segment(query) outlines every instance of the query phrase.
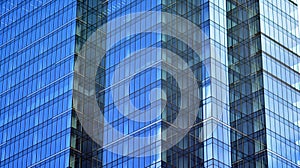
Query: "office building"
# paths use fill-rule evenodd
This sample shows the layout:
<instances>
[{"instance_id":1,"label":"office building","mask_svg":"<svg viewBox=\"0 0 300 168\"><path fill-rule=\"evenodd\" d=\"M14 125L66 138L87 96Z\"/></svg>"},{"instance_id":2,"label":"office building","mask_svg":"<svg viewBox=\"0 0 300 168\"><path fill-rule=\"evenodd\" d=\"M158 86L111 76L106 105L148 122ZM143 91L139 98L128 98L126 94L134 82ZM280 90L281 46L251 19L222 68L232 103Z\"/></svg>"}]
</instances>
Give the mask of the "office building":
<instances>
[{"instance_id":1,"label":"office building","mask_svg":"<svg viewBox=\"0 0 300 168\"><path fill-rule=\"evenodd\" d=\"M294 0L223 0L86 0L69 1L49 0L10 0L0 2L0 167L73 167L206 167L300 167L300 61L298 3Z\"/></svg>"}]
</instances>

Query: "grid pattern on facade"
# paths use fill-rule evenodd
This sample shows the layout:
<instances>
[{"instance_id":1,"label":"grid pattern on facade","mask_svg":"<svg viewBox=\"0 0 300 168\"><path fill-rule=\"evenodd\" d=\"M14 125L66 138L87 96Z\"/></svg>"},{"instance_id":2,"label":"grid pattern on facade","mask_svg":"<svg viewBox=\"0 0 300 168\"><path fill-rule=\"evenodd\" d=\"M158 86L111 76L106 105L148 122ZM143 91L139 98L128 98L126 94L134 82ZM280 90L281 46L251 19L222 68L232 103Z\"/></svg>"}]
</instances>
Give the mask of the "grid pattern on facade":
<instances>
[{"instance_id":1,"label":"grid pattern on facade","mask_svg":"<svg viewBox=\"0 0 300 168\"><path fill-rule=\"evenodd\" d=\"M1 22L0 29L0 117L0 167L67 167L69 163L70 130L71 120L73 73L73 63L74 46L76 1L44 1L33 0L29 1L11 0L9 1L0 1L0 18Z\"/></svg>"}]
</instances>

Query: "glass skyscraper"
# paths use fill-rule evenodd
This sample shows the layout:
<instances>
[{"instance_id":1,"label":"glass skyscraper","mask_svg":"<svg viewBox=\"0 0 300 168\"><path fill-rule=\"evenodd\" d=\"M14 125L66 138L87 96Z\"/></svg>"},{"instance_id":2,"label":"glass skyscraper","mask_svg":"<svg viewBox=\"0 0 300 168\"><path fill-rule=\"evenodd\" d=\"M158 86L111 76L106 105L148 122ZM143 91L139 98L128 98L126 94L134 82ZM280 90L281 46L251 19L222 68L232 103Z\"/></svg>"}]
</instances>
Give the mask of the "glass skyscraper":
<instances>
[{"instance_id":1,"label":"glass skyscraper","mask_svg":"<svg viewBox=\"0 0 300 168\"><path fill-rule=\"evenodd\" d=\"M298 6L296 0L134 0L71 0L67 1L51 0L9 0L0 2L0 167L70 167L74 168L87 167L220 167L300 167L300 52ZM177 127L186 122L188 126L183 129ZM131 139L145 139L145 141L131 141Z\"/></svg>"},{"instance_id":2,"label":"glass skyscraper","mask_svg":"<svg viewBox=\"0 0 300 168\"><path fill-rule=\"evenodd\" d=\"M32 0L28 1L16 0L7 1L5 0L0 2L0 16L1 20L0 33L0 77L0 149L0 167L65 167L69 166L70 154L71 119L72 113L72 98L74 58L75 46L76 12L77 3L74 1L66 1Z\"/></svg>"},{"instance_id":3,"label":"glass skyscraper","mask_svg":"<svg viewBox=\"0 0 300 168\"><path fill-rule=\"evenodd\" d=\"M300 79L299 68L299 26L296 1L281 1L267 0L265 1L227 1L227 20L228 54L230 106L230 125L233 131L231 132L232 166L235 167L299 167L300 154L299 141L300 137L299 132L299 83Z\"/></svg>"}]
</instances>

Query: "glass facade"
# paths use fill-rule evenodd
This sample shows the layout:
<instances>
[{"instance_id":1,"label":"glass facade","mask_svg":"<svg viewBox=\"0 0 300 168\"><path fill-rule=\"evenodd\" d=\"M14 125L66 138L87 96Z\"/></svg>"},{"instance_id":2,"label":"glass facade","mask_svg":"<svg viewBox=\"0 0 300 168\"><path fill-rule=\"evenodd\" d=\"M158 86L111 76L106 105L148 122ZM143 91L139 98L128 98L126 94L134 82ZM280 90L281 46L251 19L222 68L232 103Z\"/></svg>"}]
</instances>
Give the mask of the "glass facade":
<instances>
[{"instance_id":1,"label":"glass facade","mask_svg":"<svg viewBox=\"0 0 300 168\"><path fill-rule=\"evenodd\" d=\"M299 123L300 117L300 108L299 104L300 98L300 74L299 67L300 59L299 55L300 51L299 38L298 6L296 5L297 1L279 1L270 0L259 2L260 7L261 29L261 41L263 76L264 100L266 128L266 136L268 164L269 167L281 167L286 166L291 167L295 167L300 164L300 149L299 145L300 135L300 127Z\"/></svg>"},{"instance_id":2,"label":"glass facade","mask_svg":"<svg viewBox=\"0 0 300 168\"><path fill-rule=\"evenodd\" d=\"M229 65L230 109L230 126L232 127L231 140L232 155L231 155L233 167L267 167L266 158L266 143L265 124L264 101L263 79L262 66L261 42L259 8L259 2L254 0L252 1L245 1L241 3L234 1L227 1L227 7L228 53Z\"/></svg>"},{"instance_id":3,"label":"glass facade","mask_svg":"<svg viewBox=\"0 0 300 168\"><path fill-rule=\"evenodd\" d=\"M274 0L260 1L253 0L249 1L227 1L227 18L229 65L230 106L232 134L231 132L232 164L233 167L299 167L299 161L300 157L299 152L299 133L300 129L299 124L299 83L300 79L299 68L299 22L297 12L298 7L295 1L278 1Z\"/></svg>"},{"instance_id":4,"label":"glass facade","mask_svg":"<svg viewBox=\"0 0 300 168\"><path fill-rule=\"evenodd\" d=\"M70 1L48 0L10 0L0 2L0 167L70 167L74 168L87 167L221 167L300 167L300 58L298 6L296 0L175 0L78 0ZM187 118L196 117L187 133L179 142L164 150L170 144L168 135L163 131L169 129L177 129L174 122L179 115L184 92L188 90L181 90L179 80L162 67L172 67L179 60L186 62L196 79L199 107L195 116L188 110L185 114ZM201 35L194 35L188 24L178 26L182 34L189 33L190 39L198 39L197 49L182 39L163 32L177 23L164 15L137 24L128 22L133 18L125 18L124 24L106 24L129 14L147 11L164 12L187 20L201 30ZM112 127L125 135L136 137L161 136L148 145L132 144L122 137L112 136L111 131ZM152 31L140 32L141 26L152 24L161 31ZM111 41L118 40L110 49L97 48L99 38L101 44L109 46ZM155 113L156 117L148 121L148 115L142 111ZM127 36L122 30L129 27L134 34ZM128 96L114 98L114 87L119 88L117 94ZM168 57L164 50L170 51L179 57ZM123 77L117 84L113 81L116 75ZM147 48L161 48L154 53L148 52ZM119 89L128 82L128 89ZM144 67L142 71L136 72L137 67ZM132 104L136 109L130 109L127 104ZM110 34L104 30L109 30L114 33ZM96 136L91 135L91 129ZM92 38L96 34L96 40ZM135 54L141 52L141 56Z\"/></svg>"},{"instance_id":5,"label":"glass facade","mask_svg":"<svg viewBox=\"0 0 300 168\"><path fill-rule=\"evenodd\" d=\"M75 36L76 1L42 0L10 0L0 2L0 18L1 22L0 31L0 140L0 167L8 168L15 167L69 167L70 149L72 95Z\"/></svg>"},{"instance_id":6,"label":"glass facade","mask_svg":"<svg viewBox=\"0 0 300 168\"><path fill-rule=\"evenodd\" d=\"M103 139L98 144L93 140L79 134L88 132L86 124L81 122L89 122L91 127L98 127L92 124L93 118L88 118L84 120L75 117L77 133L74 142L79 153L74 152L75 167L79 165L85 166L98 165L105 167L207 167L215 166L220 167L230 167L231 163L230 152L230 134L229 119L227 66L226 7L225 1L216 2L202 1L149 1L145 0L135 1L124 1L116 0L112 1L86 2L79 3L77 16L78 20L76 31L76 49L73 106L78 116L92 110L86 107L94 103L88 90L95 83L97 102L105 118L99 122L107 120L102 133ZM189 64L197 80L201 99L198 116L196 118L196 122L185 137L173 147L165 151L162 149L169 144L164 138L157 139L148 146L139 147L128 155L141 155L153 152L151 156L134 157L120 155L104 148L101 143L118 144L123 148L115 150L127 151L131 144L126 141L122 142L122 138L104 138L110 136L110 125L126 135L132 135L138 137L142 137L159 134L165 129L172 127L172 123L179 113L181 95L177 81L170 73L160 68L164 66L172 66L171 62L176 60L169 60L163 51L147 55L145 59L132 56L131 54L150 47L166 49L176 53L183 60ZM160 11L176 15L188 20L201 29L203 34L197 40L201 42L201 46L198 46L203 54L197 55L191 46L176 38L162 33L151 32L137 33L131 36L121 37L122 32L117 30L123 26L113 28L117 37L102 38L110 42L113 38L122 39L106 51L97 50L88 52L81 52L88 42L90 51L93 46L93 41L89 39L97 28L101 28L104 24L124 15L144 11ZM114 86L112 79L115 73L124 76L124 81L129 81L129 99L122 99L114 100L112 91ZM148 122L140 122L127 119L132 115L140 118L146 118L145 114L140 114L138 110L130 111L125 114L120 111L117 106L126 106L131 102L139 109L158 113L163 112L158 117ZM165 94L160 97L156 101L150 102L148 98L154 88L160 88ZM162 16L156 20L158 26L170 23ZM145 63L148 68L138 73L134 73L135 67L141 66ZM213 128L213 133L209 133L203 140L199 140L204 130L209 130ZM127 62L123 73L118 66L121 62ZM105 57L100 61L96 52L105 52ZM95 71L93 67L97 68L96 80L89 75ZM139 32L139 25L133 24L132 29ZM160 111L160 106L167 100L166 107ZM154 64L159 64L158 68L151 68ZM107 36L100 31L99 36ZM115 85L126 85L121 82ZM122 95L126 91L119 90ZM165 58L167 63L162 63Z\"/></svg>"}]
</instances>

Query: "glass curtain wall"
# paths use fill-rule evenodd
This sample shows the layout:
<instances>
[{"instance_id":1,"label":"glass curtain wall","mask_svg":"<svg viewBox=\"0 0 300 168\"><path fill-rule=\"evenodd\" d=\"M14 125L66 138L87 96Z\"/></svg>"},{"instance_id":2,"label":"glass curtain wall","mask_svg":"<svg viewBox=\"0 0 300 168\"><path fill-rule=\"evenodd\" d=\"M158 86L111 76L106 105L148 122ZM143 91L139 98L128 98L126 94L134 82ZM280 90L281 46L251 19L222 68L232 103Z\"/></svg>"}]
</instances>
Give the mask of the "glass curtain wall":
<instances>
[{"instance_id":1,"label":"glass curtain wall","mask_svg":"<svg viewBox=\"0 0 300 168\"><path fill-rule=\"evenodd\" d=\"M42 0L8 0L0 2L0 102L0 167L8 168L13 167L68 167L69 165L71 125L72 94L73 76L76 5L76 1Z\"/></svg>"}]
</instances>

